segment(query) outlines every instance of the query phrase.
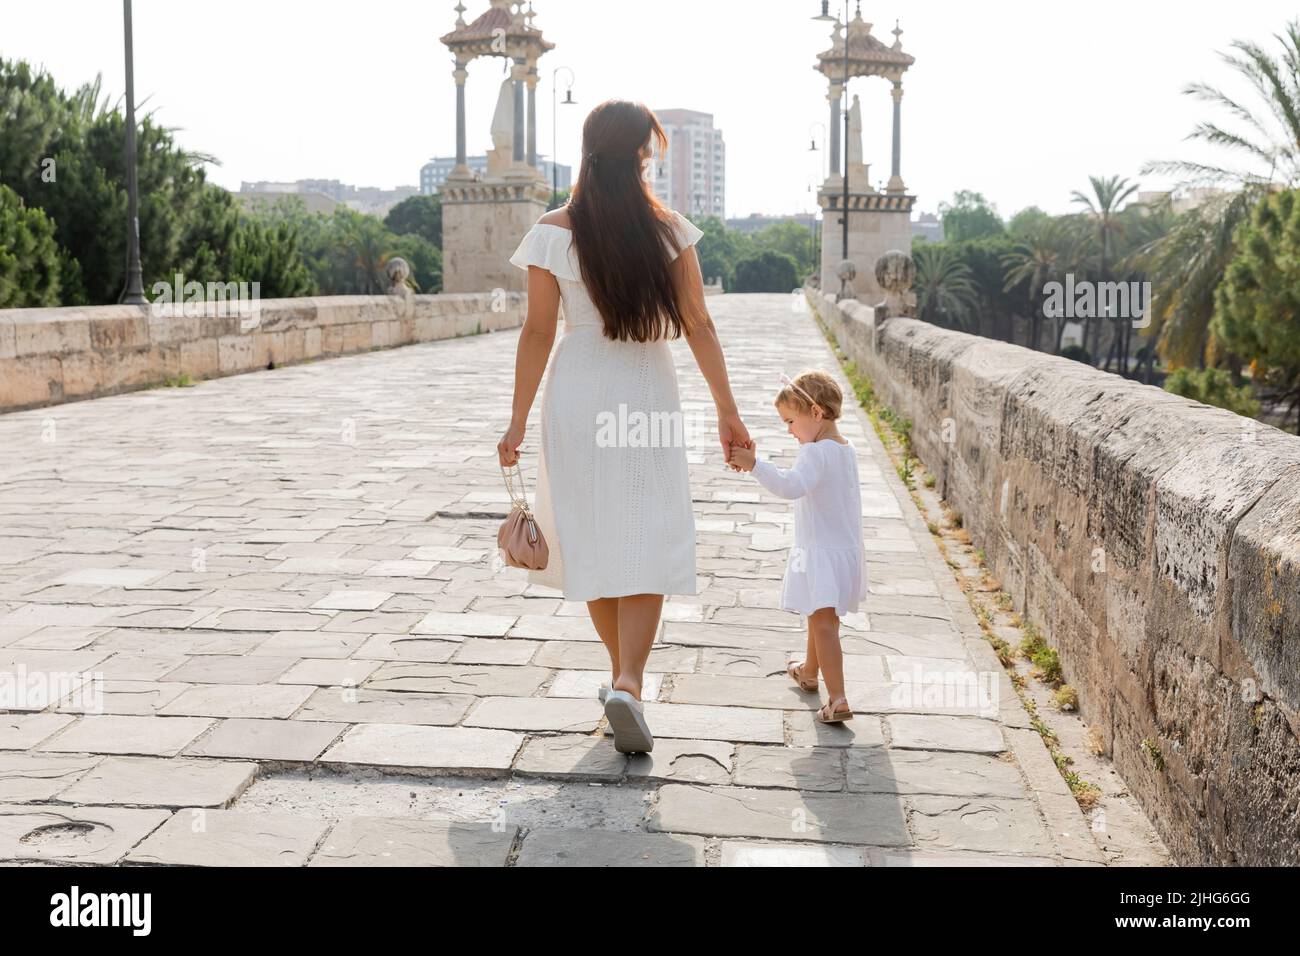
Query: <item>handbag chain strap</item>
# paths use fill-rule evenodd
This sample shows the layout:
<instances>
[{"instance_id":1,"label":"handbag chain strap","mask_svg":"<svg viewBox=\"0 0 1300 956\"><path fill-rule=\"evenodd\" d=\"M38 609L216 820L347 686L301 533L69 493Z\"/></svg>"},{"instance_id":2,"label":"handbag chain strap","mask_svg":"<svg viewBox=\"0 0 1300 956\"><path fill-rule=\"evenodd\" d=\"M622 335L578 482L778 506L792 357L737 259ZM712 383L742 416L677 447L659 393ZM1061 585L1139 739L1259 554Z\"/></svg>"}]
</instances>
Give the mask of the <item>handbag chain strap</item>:
<instances>
[{"instance_id":1,"label":"handbag chain strap","mask_svg":"<svg viewBox=\"0 0 1300 956\"><path fill-rule=\"evenodd\" d=\"M501 466L503 477L513 506L520 508L525 514L532 515L528 503L522 473L519 468L518 461L512 467ZM515 483L516 479L518 483L518 490Z\"/></svg>"}]
</instances>

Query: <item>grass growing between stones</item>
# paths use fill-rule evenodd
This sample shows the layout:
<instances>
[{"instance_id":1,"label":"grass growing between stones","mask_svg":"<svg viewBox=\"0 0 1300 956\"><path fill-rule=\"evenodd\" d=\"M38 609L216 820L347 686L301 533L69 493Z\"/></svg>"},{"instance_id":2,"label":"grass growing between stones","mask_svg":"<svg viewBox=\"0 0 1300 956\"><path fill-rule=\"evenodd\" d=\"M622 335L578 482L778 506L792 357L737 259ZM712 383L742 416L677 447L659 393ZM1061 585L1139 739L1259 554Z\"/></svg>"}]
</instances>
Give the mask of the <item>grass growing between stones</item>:
<instances>
[{"instance_id":1,"label":"grass growing between stones","mask_svg":"<svg viewBox=\"0 0 1300 956\"><path fill-rule=\"evenodd\" d=\"M1082 810L1086 812L1096 807L1103 791L1074 772L1072 757L1062 751L1058 736L1038 713L1038 705L1028 689L1026 675L1020 668L1020 660L1029 664L1029 674L1051 690L1053 706L1062 713L1078 712L1077 692L1064 682L1058 653L1047 645L1038 628L1013 611L1014 599L989 572L985 551L974 546L962 516L933 492L938 481L913 454L912 423L878 401L872 383L841 348L814 308L814 317L913 500L968 601L980 627L1009 676L1031 722ZM918 490L918 477L926 492Z\"/></svg>"}]
</instances>

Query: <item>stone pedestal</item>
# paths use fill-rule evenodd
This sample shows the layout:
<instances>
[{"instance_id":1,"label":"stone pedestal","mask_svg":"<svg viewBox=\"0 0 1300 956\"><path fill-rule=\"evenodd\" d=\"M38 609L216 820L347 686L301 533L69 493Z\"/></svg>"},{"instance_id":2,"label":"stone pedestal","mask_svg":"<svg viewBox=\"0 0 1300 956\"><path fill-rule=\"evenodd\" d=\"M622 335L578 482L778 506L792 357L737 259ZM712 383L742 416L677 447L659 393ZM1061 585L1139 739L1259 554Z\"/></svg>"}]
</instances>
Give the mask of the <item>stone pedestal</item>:
<instances>
[{"instance_id":1,"label":"stone pedestal","mask_svg":"<svg viewBox=\"0 0 1300 956\"><path fill-rule=\"evenodd\" d=\"M527 273L510 264L508 259L530 227L545 213L551 196L550 186L534 172L532 176L515 180L448 181L440 191L443 215L444 293L483 292L498 289L509 291L527 291Z\"/></svg>"},{"instance_id":2,"label":"stone pedestal","mask_svg":"<svg viewBox=\"0 0 1300 956\"><path fill-rule=\"evenodd\" d=\"M910 214L916 197L910 195L878 192L867 187L865 172L857 176L850 169L849 216L849 258L855 265L857 274L853 284L854 297L863 304L874 305L883 300L886 292L876 282L876 263L887 251L896 250L910 254L911 248ZM823 213L822 252L820 275L823 292L837 295L841 284L836 272L843 257L842 209L844 201L842 177L829 177L817 196Z\"/></svg>"}]
</instances>

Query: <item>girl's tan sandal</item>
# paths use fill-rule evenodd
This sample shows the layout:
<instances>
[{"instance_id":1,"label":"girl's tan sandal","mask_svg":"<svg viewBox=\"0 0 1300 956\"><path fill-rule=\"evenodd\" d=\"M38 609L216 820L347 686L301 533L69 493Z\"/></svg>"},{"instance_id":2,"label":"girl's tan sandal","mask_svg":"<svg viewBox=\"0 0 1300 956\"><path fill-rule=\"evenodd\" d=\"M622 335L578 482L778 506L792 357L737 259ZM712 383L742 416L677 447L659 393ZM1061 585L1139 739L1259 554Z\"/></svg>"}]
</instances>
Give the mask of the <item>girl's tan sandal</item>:
<instances>
[{"instance_id":1,"label":"girl's tan sandal","mask_svg":"<svg viewBox=\"0 0 1300 956\"><path fill-rule=\"evenodd\" d=\"M801 690L808 692L814 692L818 690L818 682L816 678L809 680L803 678L802 673L803 663L791 660L787 666L787 672L792 679L797 683Z\"/></svg>"},{"instance_id":2,"label":"girl's tan sandal","mask_svg":"<svg viewBox=\"0 0 1300 956\"><path fill-rule=\"evenodd\" d=\"M822 723L839 723L843 721L853 719L854 715L845 698L841 698L826 703L817 711L816 720ZM843 702L843 708L834 708L833 705L838 702Z\"/></svg>"}]
</instances>

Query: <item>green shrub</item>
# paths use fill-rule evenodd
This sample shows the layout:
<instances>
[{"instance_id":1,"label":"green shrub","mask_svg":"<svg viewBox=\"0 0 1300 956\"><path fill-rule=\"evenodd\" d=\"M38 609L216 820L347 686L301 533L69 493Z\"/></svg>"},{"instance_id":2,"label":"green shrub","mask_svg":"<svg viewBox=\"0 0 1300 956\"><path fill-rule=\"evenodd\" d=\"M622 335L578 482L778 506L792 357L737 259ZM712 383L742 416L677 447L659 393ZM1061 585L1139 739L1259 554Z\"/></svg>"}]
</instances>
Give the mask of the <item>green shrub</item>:
<instances>
[{"instance_id":1,"label":"green shrub","mask_svg":"<svg viewBox=\"0 0 1300 956\"><path fill-rule=\"evenodd\" d=\"M1260 402L1255 399L1250 385L1234 386L1230 373L1225 370L1211 368L1199 369L1178 368L1167 377L1164 386L1167 391L1192 400L1226 409L1249 418L1255 418L1260 412Z\"/></svg>"}]
</instances>

